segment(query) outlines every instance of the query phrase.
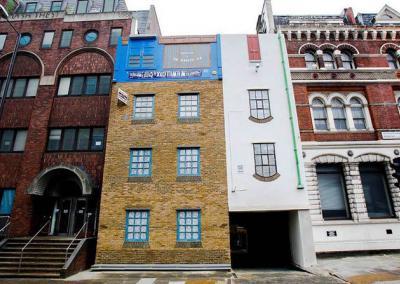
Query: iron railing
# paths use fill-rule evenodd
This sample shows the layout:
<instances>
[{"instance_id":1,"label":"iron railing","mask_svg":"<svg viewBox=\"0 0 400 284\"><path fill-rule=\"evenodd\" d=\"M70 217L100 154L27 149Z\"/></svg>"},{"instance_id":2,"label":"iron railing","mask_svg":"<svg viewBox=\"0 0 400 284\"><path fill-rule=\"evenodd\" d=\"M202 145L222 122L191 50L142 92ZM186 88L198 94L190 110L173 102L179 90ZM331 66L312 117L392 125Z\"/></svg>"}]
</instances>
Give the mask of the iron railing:
<instances>
[{"instance_id":1,"label":"iron railing","mask_svg":"<svg viewBox=\"0 0 400 284\"><path fill-rule=\"evenodd\" d=\"M9 227L11 223L10 218L10 216L0 216L0 219L6 219L5 223L2 228L1 226L0 233L0 240L7 237L8 227Z\"/></svg>"},{"instance_id":2,"label":"iron railing","mask_svg":"<svg viewBox=\"0 0 400 284\"><path fill-rule=\"evenodd\" d=\"M88 228L90 215L88 215L86 220L79 230L75 235L74 237L69 244L69 245L66 249L65 258L65 262L67 262L68 258L68 253L71 247L82 231L85 227L85 239L87 238Z\"/></svg>"}]
</instances>

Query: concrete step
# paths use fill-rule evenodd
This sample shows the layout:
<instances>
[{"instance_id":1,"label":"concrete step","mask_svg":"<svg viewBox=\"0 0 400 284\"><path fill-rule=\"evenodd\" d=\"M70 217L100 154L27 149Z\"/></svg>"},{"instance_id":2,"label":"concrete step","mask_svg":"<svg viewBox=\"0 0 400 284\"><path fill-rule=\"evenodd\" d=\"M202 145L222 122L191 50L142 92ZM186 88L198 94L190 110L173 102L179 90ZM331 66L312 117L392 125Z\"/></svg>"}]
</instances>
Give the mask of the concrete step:
<instances>
[{"instance_id":1,"label":"concrete step","mask_svg":"<svg viewBox=\"0 0 400 284\"><path fill-rule=\"evenodd\" d=\"M47 273L49 272L44 273L40 273L34 272L35 273L23 272L18 273L6 272L0 272L0 278L60 278L60 273Z\"/></svg>"},{"instance_id":2,"label":"concrete step","mask_svg":"<svg viewBox=\"0 0 400 284\"><path fill-rule=\"evenodd\" d=\"M50 252L44 251L46 252L38 251L25 251L23 255L25 259L25 257L37 257L35 256L44 257L65 257L65 250L61 252ZM4 257L2 256L9 257L15 257L20 258L18 257L22 254L21 253L20 251L6 251L0 250L0 258ZM72 250L70 250L68 254L68 258L72 253Z\"/></svg>"},{"instance_id":3,"label":"concrete step","mask_svg":"<svg viewBox=\"0 0 400 284\"><path fill-rule=\"evenodd\" d=\"M29 262L24 259L21 265L21 267L52 267L61 268L64 266L64 262ZM0 260L0 267L14 267L19 265L19 260L14 261L6 262Z\"/></svg>"},{"instance_id":4,"label":"concrete step","mask_svg":"<svg viewBox=\"0 0 400 284\"><path fill-rule=\"evenodd\" d=\"M48 257L30 256L23 256L24 261L47 262L64 262L65 260L65 253L64 256L52 257ZM0 256L0 262L4 262L19 261L19 257L17 257L14 255L12 256Z\"/></svg>"},{"instance_id":5,"label":"concrete step","mask_svg":"<svg viewBox=\"0 0 400 284\"><path fill-rule=\"evenodd\" d=\"M59 273L60 269L59 267L39 267L25 266L21 265L20 273L21 272L31 272L42 273L42 272L46 273L50 272L51 273ZM13 266L5 267L0 267L0 273L2 272L6 272L10 273L12 272L17 273L18 271L19 266L17 265Z\"/></svg>"},{"instance_id":6,"label":"concrete step","mask_svg":"<svg viewBox=\"0 0 400 284\"><path fill-rule=\"evenodd\" d=\"M29 246L69 246L71 243L71 242L38 242L34 241L30 243ZM22 246L26 245L26 242L21 242L7 241L6 245L9 246ZM79 240L72 242L73 245L74 244L75 245L79 243Z\"/></svg>"},{"instance_id":7,"label":"concrete step","mask_svg":"<svg viewBox=\"0 0 400 284\"><path fill-rule=\"evenodd\" d=\"M27 252L38 252L42 251L51 252L65 252L67 248L68 247L33 247L29 246L24 249L24 253ZM21 249L10 247L4 246L6 247L1 248L1 251L5 252L9 252L13 251L17 252L21 252ZM74 249L70 249L71 251Z\"/></svg>"}]
</instances>

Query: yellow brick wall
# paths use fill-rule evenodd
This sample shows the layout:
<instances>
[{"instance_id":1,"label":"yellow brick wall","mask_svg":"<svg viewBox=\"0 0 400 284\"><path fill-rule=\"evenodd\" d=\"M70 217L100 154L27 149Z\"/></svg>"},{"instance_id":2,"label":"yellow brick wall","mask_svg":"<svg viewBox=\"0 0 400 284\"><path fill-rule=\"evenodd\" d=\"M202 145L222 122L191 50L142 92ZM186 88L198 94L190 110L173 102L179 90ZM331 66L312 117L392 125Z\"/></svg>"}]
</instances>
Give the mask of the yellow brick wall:
<instances>
[{"instance_id":1,"label":"yellow brick wall","mask_svg":"<svg viewBox=\"0 0 400 284\"><path fill-rule=\"evenodd\" d=\"M222 264L230 264L226 166L222 81L187 81L183 82L114 83L107 140L100 214L96 264L126 263L131 264L193 264L197 263ZM197 208L201 209L201 230L202 248L176 248L176 209ZM145 248L135 248L124 246L126 212L127 208L145 208L150 210L149 246ZM201 181L185 182L177 181L177 150L178 146L200 146L201 164ZM149 147L153 148L151 182L128 182L130 150L134 147ZM178 94L182 92L198 92L200 100L200 123L183 123L178 121ZM155 94L155 111L154 124L132 124L134 94ZM117 106L117 88L124 89L129 95L129 106Z\"/></svg>"}]
</instances>

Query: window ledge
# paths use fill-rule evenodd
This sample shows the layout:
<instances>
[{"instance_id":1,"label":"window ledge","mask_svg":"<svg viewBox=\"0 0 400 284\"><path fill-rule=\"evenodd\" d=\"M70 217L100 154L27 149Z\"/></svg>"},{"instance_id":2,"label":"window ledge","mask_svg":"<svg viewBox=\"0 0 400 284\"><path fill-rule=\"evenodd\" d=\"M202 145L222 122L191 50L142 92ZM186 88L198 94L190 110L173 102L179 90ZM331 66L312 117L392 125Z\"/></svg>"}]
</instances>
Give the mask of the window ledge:
<instances>
[{"instance_id":1,"label":"window ledge","mask_svg":"<svg viewBox=\"0 0 400 284\"><path fill-rule=\"evenodd\" d=\"M279 178L281 174L277 173L276 174L270 177L263 177L256 174L253 175L253 177L260 181L265 182L270 182L275 180Z\"/></svg>"},{"instance_id":2,"label":"window ledge","mask_svg":"<svg viewBox=\"0 0 400 284\"><path fill-rule=\"evenodd\" d=\"M202 248L202 242L183 242L185 241L179 242L177 240L175 248Z\"/></svg>"},{"instance_id":3,"label":"window ledge","mask_svg":"<svg viewBox=\"0 0 400 284\"><path fill-rule=\"evenodd\" d=\"M200 122L200 118L198 117L194 118L179 118L176 120L180 123L185 123L189 124L194 123L198 123Z\"/></svg>"},{"instance_id":4,"label":"window ledge","mask_svg":"<svg viewBox=\"0 0 400 284\"><path fill-rule=\"evenodd\" d=\"M149 248L150 246L149 247L149 242L133 242L125 241L123 245L123 248Z\"/></svg>"},{"instance_id":5,"label":"window ledge","mask_svg":"<svg viewBox=\"0 0 400 284\"><path fill-rule=\"evenodd\" d=\"M346 133L350 134L365 133L375 133L375 131L373 130L369 130L370 129L366 130L314 130L314 133L317 134L342 134Z\"/></svg>"},{"instance_id":6,"label":"window ledge","mask_svg":"<svg viewBox=\"0 0 400 284\"><path fill-rule=\"evenodd\" d=\"M131 124L135 125L138 124L155 124L155 120L153 119L142 119L144 120L133 119L131 122Z\"/></svg>"},{"instance_id":7,"label":"window ledge","mask_svg":"<svg viewBox=\"0 0 400 284\"><path fill-rule=\"evenodd\" d=\"M200 182L202 180L201 177L202 176L177 176L176 181L179 182Z\"/></svg>"},{"instance_id":8,"label":"window ledge","mask_svg":"<svg viewBox=\"0 0 400 284\"><path fill-rule=\"evenodd\" d=\"M128 182L135 183L148 183L152 182L152 177L148 176L150 177L128 177Z\"/></svg>"},{"instance_id":9,"label":"window ledge","mask_svg":"<svg viewBox=\"0 0 400 284\"><path fill-rule=\"evenodd\" d=\"M323 226L344 225L356 225L377 224L386 224L399 223L399 219L398 219L394 217L393 218L375 219L369 219L357 221L355 220L331 220L317 221L313 221L313 226Z\"/></svg>"},{"instance_id":10,"label":"window ledge","mask_svg":"<svg viewBox=\"0 0 400 284\"><path fill-rule=\"evenodd\" d=\"M271 115L270 117L263 119L258 119L251 116L249 116L249 120L254 122L257 123L265 123L270 122L273 118Z\"/></svg>"}]
</instances>

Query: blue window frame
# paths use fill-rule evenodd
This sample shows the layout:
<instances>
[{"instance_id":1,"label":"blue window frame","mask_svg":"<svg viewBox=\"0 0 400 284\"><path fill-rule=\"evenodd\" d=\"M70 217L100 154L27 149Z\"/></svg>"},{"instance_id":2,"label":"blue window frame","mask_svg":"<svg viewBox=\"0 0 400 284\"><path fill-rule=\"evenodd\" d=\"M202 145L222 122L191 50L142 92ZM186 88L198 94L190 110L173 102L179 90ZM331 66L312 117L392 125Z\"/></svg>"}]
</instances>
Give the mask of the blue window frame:
<instances>
[{"instance_id":1,"label":"blue window frame","mask_svg":"<svg viewBox=\"0 0 400 284\"><path fill-rule=\"evenodd\" d=\"M179 117L182 118L198 118L199 116L199 95L197 94L183 94L179 95Z\"/></svg>"},{"instance_id":2,"label":"blue window frame","mask_svg":"<svg viewBox=\"0 0 400 284\"><path fill-rule=\"evenodd\" d=\"M0 189L0 215L10 215L12 210L15 197L15 189Z\"/></svg>"},{"instance_id":3,"label":"blue window frame","mask_svg":"<svg viewBox=\"0 0 400 284\"><path fill-rule=\"evenodd\" d=\"M139 96L135 96L134 103L134 112L133 116L134 120L140 120L153 119L154 115L154 95L143 95Z\"/></svg>"},{"instance_id":4,"label":"blue window frame","mask_svg":"<svg viewBox=\"0 0 400 284\"><path fill-rule=\"evenodd\" d=\"M177 242L201 242L201 210L177 210Z\"/></svg>"},{"instance_id":5,"label":"blue window frame","mask_svg":"<svg viewBox=\"0 0 400 284\"><path fill-rule=\"evenodd\" d=\"M151 176L152 170L152 149L131 149L130 166L129 172L129 176L134 177L147 177Z\"/></svg>"},{"instance_id":6,"label":"blue window frame","mask_svg":"<svg viewBox=\"0 0 400 284\"><path fill-rule=\"evenodd\" d=\"M154 69L155 67L155 42L151 41L153 42L148 42L136 43L134 48L131 48L128 57L128 68L135 69Z\"/></svg>"},{"instance_id":7,"label":"blue window frame","mask_svg":"<svg viewBox=\"0 0 400 284\"><path fill-rule=\"evenodd\" d=\"M200 174L200 148L178 148L178 176L199 176Z\"/></svg>"},{"instance_id":8,"label":"blue window frame","mask_svg":"<svg viewBox=\"0 0 400 284\"><path fill-rule=\"evenodd\" d=\"M128 242L148 242L149 238L149 210L127 210L126 215L126 231L125 240Z\"/></svg>"}]
</instances>

